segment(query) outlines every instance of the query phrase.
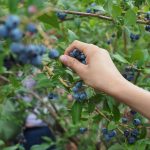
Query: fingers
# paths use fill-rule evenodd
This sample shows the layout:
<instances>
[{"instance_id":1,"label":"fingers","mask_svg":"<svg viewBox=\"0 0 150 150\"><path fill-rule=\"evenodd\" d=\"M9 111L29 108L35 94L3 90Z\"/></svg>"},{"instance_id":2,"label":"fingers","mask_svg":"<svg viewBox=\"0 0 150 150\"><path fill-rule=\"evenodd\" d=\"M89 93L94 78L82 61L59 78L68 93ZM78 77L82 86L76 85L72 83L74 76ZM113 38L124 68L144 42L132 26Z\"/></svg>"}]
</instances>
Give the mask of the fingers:
<instances>
[{"instance_id":1,"label":"fingers","mask_svg":"<svg viewBox=\"0 0 150 150\"><path fill-rule=\"evenodd\" d=\"M86 69L86 65L83 64L78 61L78 60L67 55L62 55L60 58L61 62L65 65L72 69L78 74L79 74L79 76L83 74Z\"/></svg>"},{"instance_id":2,"label":"fingers","mask_svg":"<svg viewBox=\"0 0 150 150\"><path fill-rule=\"evenodd\" d=\"M91 45L86 43L76 40L65 50L65 55L69 55L69 54L73 49L77 48L78 49L86 55L87 54L89 50L89 45Z\"/></svg>"}]
</instances>

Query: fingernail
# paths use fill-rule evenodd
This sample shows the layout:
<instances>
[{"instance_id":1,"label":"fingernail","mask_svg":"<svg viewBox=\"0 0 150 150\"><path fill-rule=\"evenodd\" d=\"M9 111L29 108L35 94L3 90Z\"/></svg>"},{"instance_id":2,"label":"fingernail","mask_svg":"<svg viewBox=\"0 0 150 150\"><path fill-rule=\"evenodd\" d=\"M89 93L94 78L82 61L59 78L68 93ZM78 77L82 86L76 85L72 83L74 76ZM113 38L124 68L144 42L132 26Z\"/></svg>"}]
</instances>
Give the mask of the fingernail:
<instances>
[{"instance_id":1,"label":"fingernail","mask_svg":"<svg viewBox=\"0 0 150 150\"><path fill-rule=\"evenodd\" d=\"M63 62L67 62L67 56L66 55L62 55L61 57L60 55L60 60Z\"/></svg>"}]
</instances>

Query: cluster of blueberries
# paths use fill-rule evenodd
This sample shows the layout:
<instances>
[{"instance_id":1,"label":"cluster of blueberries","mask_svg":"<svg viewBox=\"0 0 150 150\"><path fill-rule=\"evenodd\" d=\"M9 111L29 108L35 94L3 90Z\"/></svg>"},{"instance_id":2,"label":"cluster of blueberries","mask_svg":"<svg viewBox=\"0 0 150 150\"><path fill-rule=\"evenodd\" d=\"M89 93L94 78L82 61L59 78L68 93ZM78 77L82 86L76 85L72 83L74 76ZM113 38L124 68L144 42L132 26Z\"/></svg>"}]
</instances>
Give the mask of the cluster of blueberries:
<instances>
[{"instance_id":1,"label":"cluster of blueberries","mask_svg":"<svg viewBox=\"0 0 150 150\"><path fill-rule=\"evenodd\" d=\"M85 91L81 91L83 90L83 83L81 82L77 82L72 89L73 93L73 95L74 99L78 101L82 101L86 99L87 99L87 95Z\"/></svg>"},{"instance_id":2,"label":"cluster of blueberries","mask_svg":"<svg viewBox=\"0 0 150 150\"><path fill-rule=\"evenodd\" d=\"M9 39L11 40L10 49L12 53L16 54L18 61L23 64L31 64L38 67L39 66L42 64L42 56L46 51L46 47L43 45L37 45L33 44L25 45L21 42L25 34L24 33L19 27L20 23L20 19L18 16L14 15L9 15L4 23L5 24L0 25L0 39ZM31 35L37 33L37 29L35 25L36 24L30 23L26 26L25 32L31 33L29 34Z\"/></svg>"},{"instance_id":3,"label":"cluster of blueberries","mask_svg":"<svg viewBox=\"0 0 150 150\"><path fill-rule=\"evenodd\" d=\"M124 135L127 139L128 143L131 144L135 143L137 138L139 134L138 128L137 130L136 128L131 130L126 130L124 131ZM133 125L136 127L139 127L137 126L141 125L141 120L137 118L136 117L133 121ZM122 119L122 123L125 123L125 125L128 121L128 119L124 117ZM137 112L133 110L131 110L130 113L134 116Z\"/></svg>"},{"instance_id":4,"label":"cluster of blueberries","mask_svg":"<svg viewBox=\"0 0 150 150\"><path fill-rule=\"evenodd\" d=\"M28 45L23 45L22 43L18 43L14 42L10 45L11 52L17 55L19 57L16 59L20 60L18 61L24 64L31 64L35 66L37 66L37 67L42 65L42 57L43 55L46 51L46 47L43 45L36 45L32 44Z\"/></svg>"},{"instance_id":5,"label":"cluster of blueberries","mask_svg":"<svg viewBox=\"0 0 150 150\"><path fill-rule=\"evenodd\" d=\"M107 128L102 128L102 133L104 137L104 140L108 142L114 137L118 134L117 133L116 130L110 130L109 132Z\"/></svg>"},{"instance_id":6,"label":"cluster of blueberries","mask_svg":"<svg viewBox=\"0 0 150 150\"><path fill-rule=\"evenodd\" d=\"M135 34L131 33L130 36L131 41L134 42L138 40L139 40L140 37L139 34Z\"/></svg>"},{"instance_id":7,"label":"cluster of blueberries","mask_svg":"<svg viewBox=\"0 0 150 150\"><path fill-rule=\"evenodd\" d=\"M114 32L111 36L111 37L108 41L107 39L107 44L110 45L115 37L116 36Z\"/></svg>"},{"instance_id":8,"label":"cluster of blueberries","mask_svg":"<svg viewBox=\"0 0 150 150\"><path fill-rule=\"evenodd\" d=\"M138 137L139 133L140 132L136 129L132 129L134 130L125 130L124 133L125 138L126 137L129 144L132 144L136 142L136 138Z\"/></svg>"},{"instance_id":9,"label":"cluster of blueberries","mask_svg":"<svg viewBox=\"0 0 150 150\"><path fill-rule=\"evenodd\" d=\"M13 41L16 42L20 42L22 39L24 35L23 31L19 28L18 29L20 22L20 18L18 16L14 15L9 15L11 16L8 16L5 22L3 23L5 24L0 25L0 39L5 39L9 38ZM26 30L26 31L31 33L32 34L36 33L37 31L37 29L35 25L31 23L27 25Z\"/></svg>"},{"instance_id":10,"label":"cluster of blueberries","mask_svg":"<svg viewBox=\"0 0 150 150\"><path fill-rule=\"evenodd\" d=\"M75 58L79 61L84 64L86 64L86 57L80 50L76 49L72 50L74 51L71 51L69 55L74 58Z\"/></svg>"},{"instance_id":11,"label":"cluster of blueberries","mask_svg":"<svg viewBox=\"0 0 150 150\"><path fill-rule=\"evenodd\" d=\"M99 10L94 7L96 7L96 3L92 3L87 9L86 12L89 13L97 13Z\"/></svg>"},{"instance_id":12,"label":"cluster of blueberries","mask_svg":"<svg viewBox=\"0 0 150 150\"><path fill-rule=\"evenodd\" d=\"M123 77L129 81L133 81L135 77L135 70L136 72L135 68L131 67L132 66L127 66L124 71L123 76Z\"/></svg>"}]
</instances>

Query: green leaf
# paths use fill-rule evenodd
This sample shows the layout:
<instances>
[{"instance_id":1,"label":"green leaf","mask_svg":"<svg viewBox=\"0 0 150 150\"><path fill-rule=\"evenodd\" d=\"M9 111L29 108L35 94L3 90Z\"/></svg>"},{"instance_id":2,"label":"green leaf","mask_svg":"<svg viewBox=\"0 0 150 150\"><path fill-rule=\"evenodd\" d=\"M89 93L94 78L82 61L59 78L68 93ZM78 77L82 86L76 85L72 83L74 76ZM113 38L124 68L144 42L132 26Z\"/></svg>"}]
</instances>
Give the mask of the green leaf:
<instances>
[{"instance_id":1,"label":"green leaf","mask_svg":"<svg viewBox=\"0 0 150 150\"><path fill-rule=\"evenodd\" d=\"M5 144L4 141L0 140L0 146L3 146Z\"/></svg>"},{"instance_id":2,"label":"green leaf","mask_svg":"<svg viewBox=\"0 0 150 150\"><path fill-rule=\"evenodd\" d=\"M46 150L51 146L48 144L42 144L40 145L35 145L31 147L31 150Z\"/></svg>"},{"instance_id":3,"label":"green leaf","mask_svg":"<svg viewBox=\"0 0 150 150\"><path fill-rule=\"evenodd\" d=\"M19 1L20 0L8 0L9 11L12 13L15 13L17 10L18 5Z\"/></svg>"},{"instance_id":4,"label":"green leaf","mask_svg":"<svg viewBox=\"0 0 150 150\"><path fill-rule=\"evenodd\" d=\"M121 116L120 112L117 106L114 105L113 107L113 111L112 111L114 118L115 121L119 121L119 120Z\"/></svg>"},{"instance_id":5,"label":"green leaf","mask_svg":"<svg viewBox=\"0 0 150 150\"><path fill-rule=\"evenodd\" d=\"M125 150L123 146L117 143L117 144L112 145L108 150Z\"/></svg>"},{"instance_id":6,"label":"green leaf","mask_svg":"<svg viewBox=\"0 0 150 150\"><path fill-rule=\"evenodd\" d=\"M88 112L91 113L94 111L96 105L95 105L93 101L89 101L88 106Z\"/></svg>"},{"instance_id":7,"label":"green leaf","mask_svg":"<svg viewBox=\"0 0 150 150\"><path fill-rule=\"evenodd\" d=\"M113 54L113 57L118 61L122 63L126 63L125 64L129 63L126 59L119 54Z\"/></svg>"},{"instance_id":8,"label":"green leaf","mask_svg":"<svg viewBox=\"0 0 150 150\"><path fill-rule=\"evenodd\" d=\"M112 10L112 14L113 18L117 18L117 17L121 16L121 12L122 12L121 8L117 5L113 5Z\"/></svg>"},{"instance_id":9,"label":"green leaf","mask_svg":"<svg viewBox=\"0 0 150 150\"><path fill-rule=\"evenodd\" d=\"M16 150L17 149L19 145L14 145L16 146L12 146L4 148L3 150Z\"/></svg>"},{"instance_id":10,"label":"green leaf","mask_svg":"<svg viewBox=\"0 0 150 150\"><path fill-rule=\"evenodd\" d=\"M144 55L142 50L140 49L135 50L132 54L131 59L134 61L139 60L144 58Z\"/></svg>"},{"instance_id":11,"label":"green leaf","mask_svg":"<svg viewBox=\"0 0 150 150\"><path fill-rule=\"evenodd\" d=\"M73 105L71 110L72 118L73 123L75 124L79 123L81 117L82 109L82 103L77 101L75 101L75 103Z\"/></svg>"},{"instance_id":12,"label":"green leaf","mask_svg":"<svg viewBox=\"0 0 150 150\"><path fill-rule=\"evenodd\" d=\"M108 130L112 130L117 128L117 126L114 121L111 121L108 125Z\"/></svg>"},{"instance_id":13,"label":"green leaf","mask_svg":"<svg viewBox=\"0 0 150 150\"><path fill-rule=\"evenodd\" d=\"M94 123L99 123L103 117L102 116L98 114L99 115L96 115L92 118Z\"/></svg>"},{"instance_id":14,"label":"green leaf","mask_svg":"<svg viewBox=\"0 0 150 150\"><path fill-rule=\"evenodd\" d=\"M39 19L40 21L50 25L56 28L59 28L59 23L57 17L54 13L53 11L53 13L45 14L41 15L43 16L38 17L38 21Z\"/></svg>"},{"instance_id":15,"label":"green leaf","mask_svg":"<svg viewBox=\"0 0 150 150\"><path fill-rule=\"evenodd\" d=\"M73 31L68 29L68 36L69 42L73 42L75 40L79 39L79 38Z\"/></svg>"},{"instance_id":16,"label":"green leaf","mask_svg":"<svg viewBox=\"0 0 150 150\"><path fill-rule=\"evenodd\" d=\"M129 9L126 13L125 16L124 20L125 18L124 22L125 20L125 25L135 25L136 23L136 18L137 20L136 14L133 10Z\"/></svg>"}]
</instances>

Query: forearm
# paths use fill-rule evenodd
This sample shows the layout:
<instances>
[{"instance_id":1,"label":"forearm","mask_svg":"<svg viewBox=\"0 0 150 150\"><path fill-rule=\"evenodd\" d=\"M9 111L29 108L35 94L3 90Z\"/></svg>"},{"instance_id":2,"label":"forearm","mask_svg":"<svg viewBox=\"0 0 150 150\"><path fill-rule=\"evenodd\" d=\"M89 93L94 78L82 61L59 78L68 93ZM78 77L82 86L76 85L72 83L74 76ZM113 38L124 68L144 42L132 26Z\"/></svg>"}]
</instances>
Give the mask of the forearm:
<instances>
[{"instance_id":1,"label":"forearm","mask_svg":"<svg viewBox=\"0 0 150 150\"><path fill-rule=\"evenodd\" d=\"M129 82L125 80L122 80L117 86L117 87L114 91L111 95L121 102L125 103L126 104L142 114L146 117L150 119L150 92L147 91L137 86L136 86Z\"/></svg>"}]
</instances>

